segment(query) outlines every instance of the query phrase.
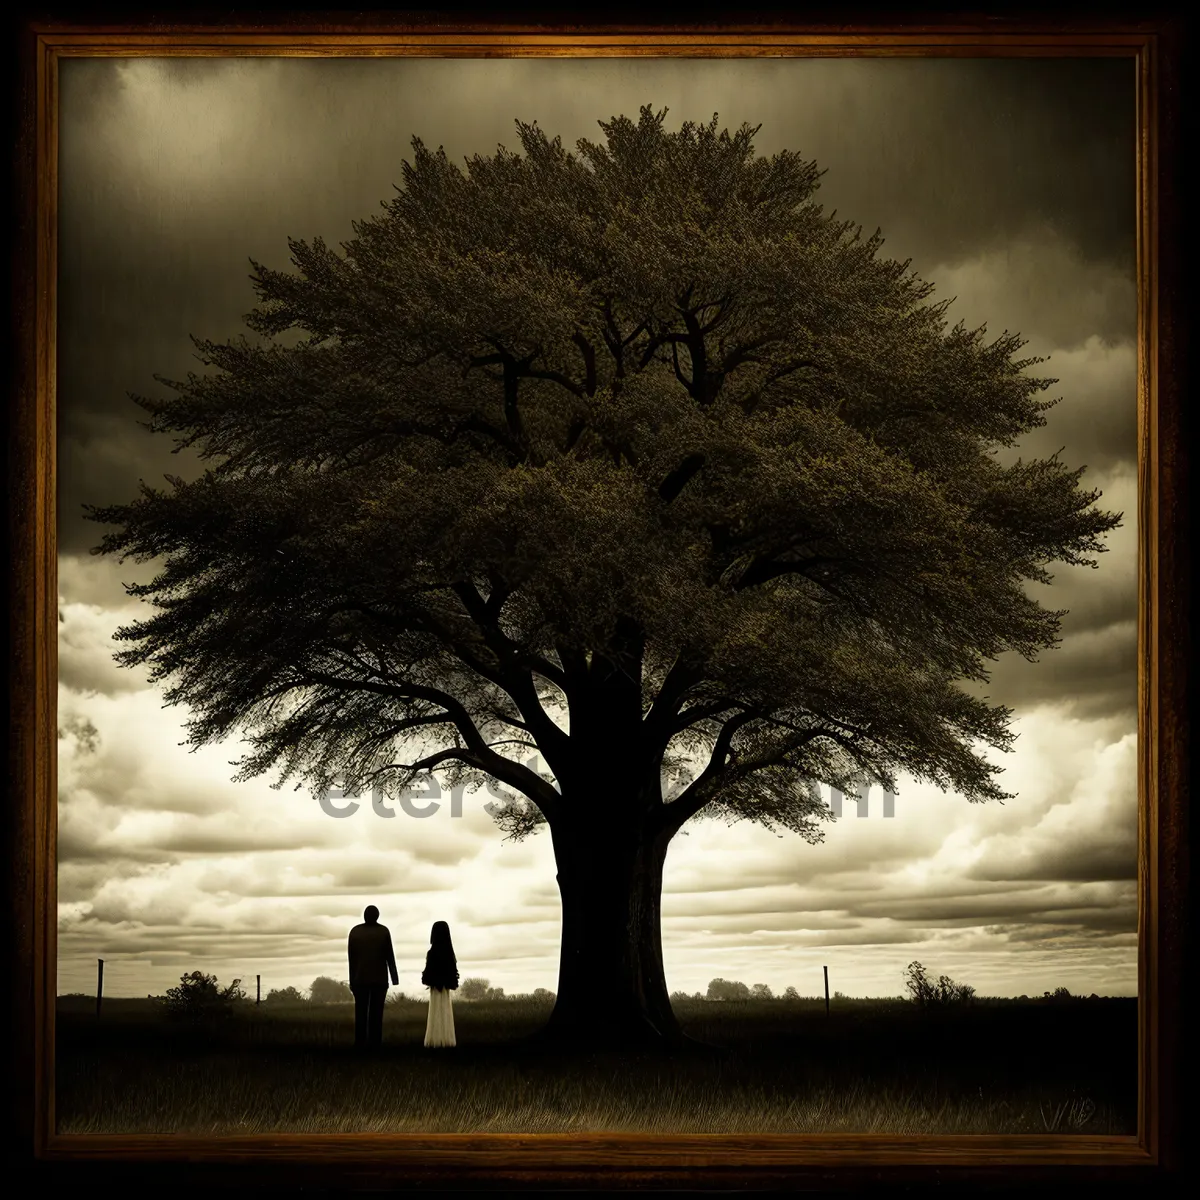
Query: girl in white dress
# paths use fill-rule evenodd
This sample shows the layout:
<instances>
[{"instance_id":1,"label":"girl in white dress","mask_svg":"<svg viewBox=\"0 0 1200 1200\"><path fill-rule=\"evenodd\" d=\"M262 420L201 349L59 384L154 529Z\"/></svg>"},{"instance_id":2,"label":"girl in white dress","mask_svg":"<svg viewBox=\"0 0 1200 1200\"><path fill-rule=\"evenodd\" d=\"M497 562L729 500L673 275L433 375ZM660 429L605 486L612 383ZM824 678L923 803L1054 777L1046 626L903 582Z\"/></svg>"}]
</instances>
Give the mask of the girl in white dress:
<instances>
[{"instance_id":1,"label":"girl in white dress","mask_svg":"<svg viewBox=\"0 0 1200 1200\"><path fill-rule=\"evenodd\" d=\"M421 982L430 988L429 1010L424 1045L428 1047L451 1047L456 1046L451 998L451 992L459 986L459 976L448 924L440 920L432 926L431 942Z\"/></svg>"}]
</instances>

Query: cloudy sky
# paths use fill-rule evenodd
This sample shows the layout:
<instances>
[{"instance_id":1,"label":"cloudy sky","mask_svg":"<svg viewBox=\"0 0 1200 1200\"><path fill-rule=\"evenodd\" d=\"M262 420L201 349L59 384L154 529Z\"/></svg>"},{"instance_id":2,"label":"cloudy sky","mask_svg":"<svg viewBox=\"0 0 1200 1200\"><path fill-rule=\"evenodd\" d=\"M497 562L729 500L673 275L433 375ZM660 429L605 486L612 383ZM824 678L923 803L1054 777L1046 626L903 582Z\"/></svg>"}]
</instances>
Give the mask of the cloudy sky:
<instances>
[{"instance_id":1,"label":"cloudy sky","mask_svg":"<svg viewBox=\"0 0 1200 1200\"><path fill-rule=\"evenodd\" d=\"M230 781L238 744L186 751L183 710L167 709L144 676L114 666L112 632L142 614L121 588L149 571L89 555L102 530L81 519L81 504L122 502L166 472L191 474L164 436L147 434L129 394L155 392L154 376L197 370L189 337L231 338L254 303L248 259L286 267L288 236L341 242L391 194L413 134L457 157L517 144L513 120L534 120L567 143L602 136L595 122L649 103L683 119L759 124L758 153L797 150L826 169L819 198L828 208L885 234L885 253L911 262L969 324L1022 332L1062 400L1021 453L1059 450L1125 519L1096 570L1062 569L1042 599L1068 611L1062 645L1035 663L1000 661L987 693L1016 710L1017 748L1003 757L1008 804L980 806L902 778L891 818L873 792L862 815L849 804L818 847L749 826L693 821L669 851L664 889L664 951L671 990L701 991L715 975L817 995L826 964L833 988L852 995L897 995L913 958L991 994L1038 994L1055 986L1114 995L1136 994L1136 756L1134 68L1132 60L426 60L67 60L61 66L59 368L59 993L91 990L99 956L110 995L158 993L194 967L276 988L344 974L344 933L372 901L394 933L402 987L416 994L431 921L449 920L463 971L514 992L555 986L560 912L548 835L504 843L475 793L424 818L376 815L368 799L350 816L330 818L310 794Z\"/></svg>"}]
</instances>

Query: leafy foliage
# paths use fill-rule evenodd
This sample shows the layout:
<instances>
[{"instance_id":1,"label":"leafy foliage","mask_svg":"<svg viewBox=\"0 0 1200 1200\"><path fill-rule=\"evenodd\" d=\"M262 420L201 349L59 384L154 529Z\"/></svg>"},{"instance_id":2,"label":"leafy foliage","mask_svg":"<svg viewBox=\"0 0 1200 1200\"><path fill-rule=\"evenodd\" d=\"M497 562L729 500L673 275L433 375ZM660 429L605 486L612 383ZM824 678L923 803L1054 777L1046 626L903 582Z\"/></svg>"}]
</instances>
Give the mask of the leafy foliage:
<instances>
[{"instance_id":1,"label":"leafy foliage","mask_svg":"<svg viewBox=\"0 0 1200 1200\"><path fill-rule=\"evenodd\" d=\"M508 790L491 813L509 837L600 820L629 827L631 838L670 837L695 814L753 821L819 841L827 814L816 788L866 777L892 787L900 769L979 802L1005 797L984 748L1010 748L1009 712L965 692L1006 651L1032 658L1056 644L1061 614L1041 608L1025 585L1049 580L1051 563L1092 564L1118 520L1058 457L1002 465L994 453L1045 422L1051 380L1030 376L1019 336L953 326L908 264L881 258L882 238L824 213L814 200L821 172L792 151L756 158L750 126L731 133L713 121L667 132L661 112L603 122L604 143L581 141L573 154L534 125L517 124L521 150L471 157L462 170L415 139L397 194L338 251L318 239L290 242L294 271L253 266L259 303L247 324L265 342L196 343L209 374L162 382L171 395L139 399L150 425L213 464L194 483L175 478L126 504L88 512L110 526L99 551L164 564L152 582L131 588L158 612L119 631L122 664L144 665L192 715L188 737L197 746L242 730L252 746L239 774L399 794L427 771L443 771L450 785L496 780ZM672 800L662 782L692 764L700 768ZM550 770L540 776L520 761L536 747ZM599 763L621 776L621 788L603 785Z\"/></svg>"},{"instance_id":2,"label":"leafy foliage","mask_svg":"<svg viewBox=\"0 0 1200 1200\"><path fill-rule=\"evenodd\" d=\"M167 990L165 997L165 1010L173 1017L194 1023L219 1019L229 1016L234 1010L235 1005L247 997L237 978L223 988L219 984L216 976L197 971L182 975L178 985Z\"/></svg>"},{"instance_id":3,"label":"leafy foliage","mask_svg":"<svg viewBox=\"0 0 1200 1200\"><path fill-rule=\"evenodd\" d=\"M919 962L913 962L906 968L905 975L906 988L912 1002L922 1009L943 1009L951 1007L971 1005L975 998L975 989L968 985L957 983L944 974L934 981L929 978L926 968Z\"/></svg>"},{"instance_id":4,"label":"leafy foliage","mask_svg":"<svg viewBox=\"0 0 1200 1200\"><path fill-rule=\"evenodd\" d=\"M705 999L712 1001L735 1001L748 1000L751 996L750 989L742 982L715 978L709 983Z\"/></svg>"},{"instance_id":5,"label":"leafy foliage","mask_svg":"<svg viewBox=\"0 0 1200 1200\"><path fill-rule=\"evenodd\" d=\"M490 989L490 984L487 979L472 977L462 980L459 989L459 997L464 1000L473 1001L484 999Z\"/></svg>"},{"instance_id":6,"label":"leafy foliage","mask_svg":"<svg viewBox=\"0 0 1200 1200\"><path fill-rule=\"evenodd\" d=\"M292 1005L308 1003L308 998L300 990L293 986L289 986L282 989L271 989L263 1000L265 1004L280 1005Z\"/></svg>"},{"instance_id":7,"label":"leafy foliage","mask_svg":"<svg viewBox=\"0 0 1200 1200\"><path fill-rule=\"evenodd\" d=\"M489 980L477 977L472 977L461 981L458 990L459 998L470 1001L500 1000L507 998L503 988L492 988ZM532 995L541 998L548 998L554 995L545 989L539 988Z\"/></svg>"},{"instance_id":8,"label":"leafy foliage","mask_svg":"<svg viewBox=\"0 0 1200 1200\"><path fill-rule=\"evenodd\" d=\"M310 988L310 1001L315 1004L328 1004L352 1002L354 998L352 992L347 983L335 980L329 977L322 976L315 978Z\"/></svg>"}]
</instances>

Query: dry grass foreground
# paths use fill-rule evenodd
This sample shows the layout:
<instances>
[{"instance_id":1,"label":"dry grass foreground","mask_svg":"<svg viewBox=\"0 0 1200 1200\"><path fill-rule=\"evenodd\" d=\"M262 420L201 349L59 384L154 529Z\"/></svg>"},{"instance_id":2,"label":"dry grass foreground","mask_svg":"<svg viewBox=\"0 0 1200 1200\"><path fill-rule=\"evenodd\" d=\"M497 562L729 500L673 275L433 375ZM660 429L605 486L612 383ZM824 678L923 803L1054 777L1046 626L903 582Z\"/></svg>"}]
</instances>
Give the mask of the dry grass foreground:
<instances>
[{"instance_id":1,"label":"dry grass foreground","mask_svg":"<svg viewBox=\"0 0 1200 1200\"><path fill-rule=\"evenodd\" d=\"M366 1061L352 1052L353 1011L343 1005L244 1008L221 1028L190 1031L170 1021L148 1001L107 999L99 1019L84 998L59 1001L57 1045L57 1112L60 1133L490 1132L821 1133L1133 1133L1136 1119L1136 999L1075 1000L1067 1003L983 1000L959 1013L921 1014L904 1002L838 1000L827 1018L822 1001L678 1002L686 1031L721 1050L677 1056L535 1054L521 1042L546 1019L549 1001L505 1000L456 1004L457 1048L432 1052L422 1047L427 1005L414 1000L388 1005L382 1051Z\"/></svg>"}]
</instances>

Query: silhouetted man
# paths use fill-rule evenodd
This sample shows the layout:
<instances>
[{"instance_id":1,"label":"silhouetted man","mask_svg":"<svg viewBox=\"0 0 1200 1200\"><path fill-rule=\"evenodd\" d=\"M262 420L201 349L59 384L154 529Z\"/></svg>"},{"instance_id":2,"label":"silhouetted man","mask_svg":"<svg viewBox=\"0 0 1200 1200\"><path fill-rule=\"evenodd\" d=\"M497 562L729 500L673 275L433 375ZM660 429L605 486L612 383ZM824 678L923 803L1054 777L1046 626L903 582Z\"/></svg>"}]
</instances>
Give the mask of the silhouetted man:
<instances>
[{"instance_id":1,"label":"silhouetted man","mask_svg":"<svg viewBox=\"0 0 1200 1200\"><path fill-rule=\"evenodd\" d=\"M393 984L398 984L398 976L389 929L378 922L379 912L373 904L364 910L364 922L354 927L348 936L349 985L355 998L355 1043L357 1047L377 1046L381 1043L383 1014L389 975Z\"/></svg>"}]
</instances>

